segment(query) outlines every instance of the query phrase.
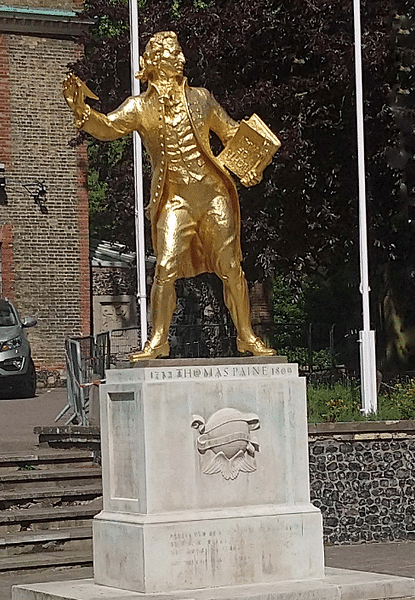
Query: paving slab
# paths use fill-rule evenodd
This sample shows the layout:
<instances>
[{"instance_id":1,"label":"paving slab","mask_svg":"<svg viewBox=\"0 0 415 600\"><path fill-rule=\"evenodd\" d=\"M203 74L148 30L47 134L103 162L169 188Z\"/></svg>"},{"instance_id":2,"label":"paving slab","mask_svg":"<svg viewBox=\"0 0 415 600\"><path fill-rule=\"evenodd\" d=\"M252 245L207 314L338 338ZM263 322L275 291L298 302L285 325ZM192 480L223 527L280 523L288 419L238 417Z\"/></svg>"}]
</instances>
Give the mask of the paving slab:
<instances>
[{"instance_id":1,"label":"paving slab","mask_svg":"<svg viewBox=\"0 0 415 600\"><path fill-rule=\"evenodd\" d=\"M38 582L65 580L87 579L93 577L93 568L89 566L87 567L64 567L41 569L30 572L23 573L15 571L4 573L0 573L0 600L12 600L12 586L19 584L31 584Z\"/></svg>"},{"instance_id":2,"label":"paving slab","mask_svg":"<svg viewBox=\"0 0 415 600\"><path fill-rule=\"evenodd\" d=\"M328 546L325 547L325 562L326 566L336 567L403 576L415 578L415 541L405 541L401 542L377 543Z\"/></svg>"}]
</instances>

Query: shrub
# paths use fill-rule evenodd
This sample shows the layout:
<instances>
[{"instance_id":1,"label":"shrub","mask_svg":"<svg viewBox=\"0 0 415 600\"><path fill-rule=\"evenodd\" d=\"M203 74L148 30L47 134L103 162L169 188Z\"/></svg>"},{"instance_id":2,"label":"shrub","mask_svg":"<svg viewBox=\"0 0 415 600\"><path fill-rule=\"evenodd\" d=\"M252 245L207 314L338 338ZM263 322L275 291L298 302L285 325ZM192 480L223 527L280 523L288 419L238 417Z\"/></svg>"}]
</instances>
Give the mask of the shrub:
<instances>
[{"instance_id":1,"label":"shrub","mask_svg":"<svg viewBox=\"0 0 415 600\"><path fill-rule=\"evenodd\" d=\"M326 385L322 386L310 385L307 387L308 407L308 420L311 422L322 422L355 421L364 419L360 411L360 392L358 387L353 383L348 384L336 383L331 386Z\"/></svg>"},{"instance_id":2,"label":"shrub","mask_svg":"<svg viewBox=\"0 0 415 600\"><path fill-rule=\"evenodd\" d=\"M308 349L304 347L281 347L277 345L279 355L287 356L288 362L298 363L300 367L308 367L310 359ZM330 351L326 349L315 351L313 349L311 359L313 370L322 370L331 367L331 360Z\"/></svg>"},{"instance_id":3,"label":"shrub","mask_svg":"<svg viewBox=\"0 0 415 600\"><path fill-rule=\"evenodd\" d=\"M399 414L401 419L415 419L415 379L412 379L407 382L401 383L396 383L387 401L391 409L395 408L395 409Z\"/></svg>"},{"instance_id":4,"label":"shrub","mask_svg":"<svg viewBox=\"0 0 415 600\"><path fill-rule=\"evenodd\" d=\"M360 386L357 381L349 380L344 383L338 382L332 385L308 384L307 389L307 405L309 422L344 422L368 420L375 421L396 420L415 419L415 378L405 383L397 383L385 394L378 394L378 410L375 414L364 415L361 411L361 401Z\"/></svg>"}]
</instances>

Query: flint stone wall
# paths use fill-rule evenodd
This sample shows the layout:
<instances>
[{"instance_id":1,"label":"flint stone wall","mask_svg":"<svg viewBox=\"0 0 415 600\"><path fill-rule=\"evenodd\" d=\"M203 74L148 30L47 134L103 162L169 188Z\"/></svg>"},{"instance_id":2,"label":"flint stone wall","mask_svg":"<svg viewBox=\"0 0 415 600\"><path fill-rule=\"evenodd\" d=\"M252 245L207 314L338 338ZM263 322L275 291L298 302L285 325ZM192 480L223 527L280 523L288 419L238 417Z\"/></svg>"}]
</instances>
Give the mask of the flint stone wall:
<instances>
[{"instance_id":1,"label":"flint stone wall","mask_svg":"<svg viewBox=\"0 0 415 600\"><path fill-rule=\"evenodd\" d=\"M309 426L309 449L311 502L322 510L324 538L325 543L336 544L382 541L415 540L415 421L396 421L398 422L321 424Z\"/></svg>"}]
</instances>

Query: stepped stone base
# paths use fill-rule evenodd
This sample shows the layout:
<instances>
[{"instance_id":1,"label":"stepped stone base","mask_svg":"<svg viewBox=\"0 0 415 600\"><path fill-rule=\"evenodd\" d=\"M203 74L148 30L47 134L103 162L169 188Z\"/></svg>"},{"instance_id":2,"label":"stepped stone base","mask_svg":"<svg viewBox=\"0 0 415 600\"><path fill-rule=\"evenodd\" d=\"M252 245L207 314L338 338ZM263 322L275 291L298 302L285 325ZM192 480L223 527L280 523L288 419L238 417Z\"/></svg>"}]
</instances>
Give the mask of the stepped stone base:
<instances>
[{"instance_id":1,"label":"stepped stone base","mask_svg":"<svg viewBox=\"0 0 415 600\"><path fill-rule=\"evenodd\" d=\"M72 581L15 586L12 600L382 600L415 599L415 579L324 568L321 514L310 502L308 476L305 380L298 377L296 365L281 362L278 357L203 361L151 361L128 368L108 370L106 384L100 387L101 399L103 478L103 511L94 518L94 580Z\"/></svg>"},{"instance_id":2,"label":"stepped stone base","mask_svg":"<svg viewBox=\"0 0 415 600\"><path fill-rule=\"evenodd\" d=\"M166 594L148 594L127 591L95 584L93 580L67 581L17 586L13 588L13 600L144 600L214 600L282 600L380 600L411 599L415 598L415 580L406 578L340 569L326 568L325 577L321 579L238 586L186 591L171 591Z\"/></svg>"},{"instance_id":3,"label":"stepped stone base","mask_svg":"<svg viewBox=\"0 0 415 600\"><path fill-rule=\"evenodd\" d=\"M94 575L97 584L146 594L237 585L266 584L277 581L317 579L324 576L321 513L309 501L305 380L298 376L297 365L282 362L278 357L242 359L178 360L149 361L127 369L107 370L106 384L101 386L102 461L103 465L103 511L93 519Z\"/></svg>"}]
</instances>

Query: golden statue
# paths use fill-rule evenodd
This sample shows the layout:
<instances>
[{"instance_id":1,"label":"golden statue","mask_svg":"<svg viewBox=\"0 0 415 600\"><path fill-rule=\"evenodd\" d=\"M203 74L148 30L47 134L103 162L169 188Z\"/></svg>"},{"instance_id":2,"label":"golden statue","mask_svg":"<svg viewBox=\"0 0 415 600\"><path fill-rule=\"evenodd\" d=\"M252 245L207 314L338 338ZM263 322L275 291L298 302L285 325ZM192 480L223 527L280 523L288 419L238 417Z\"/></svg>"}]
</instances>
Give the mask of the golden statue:
<instances>
[{"instance_id":1,"label":"golden statue","mask_svg":"<svg viewBox=\"0 0 415 600\"><path fill-rule=\"evenodd\" d=\"M64 81L64 95L75 116L75 126L102 140L114 140L135 130L139 133L150 156L153 170L150 202L146 210L152 225L152 241L157 260L151 295L152 336L145 344L143 350L132 355L131 362L169 356L168 333L176 303L175 282L178 278L191 277L204 272L215 272L223 282L225 301L237 330L237 347L240 352L249 352L256 356L271 356L277 353L267 346L254 333L251 326L247 283L241 265L239 201L235 185L225 165L240 176L245 187L261 181L263 168L268 164L279 145L278 140L256 115L240 125L231 119L206 89L190 87L183 73L185 59L175 33L159 32L150 39L140 60L141 71L135 76L148 84L148 89L137 97L130 97L116 110L106 115L93 110L85 101L85 97L97 98L80 79L71 74ZM210 129L217 134L226 147L218 158L213 155L209 140Z\"/></svg>"}]
</instances>

